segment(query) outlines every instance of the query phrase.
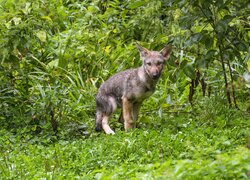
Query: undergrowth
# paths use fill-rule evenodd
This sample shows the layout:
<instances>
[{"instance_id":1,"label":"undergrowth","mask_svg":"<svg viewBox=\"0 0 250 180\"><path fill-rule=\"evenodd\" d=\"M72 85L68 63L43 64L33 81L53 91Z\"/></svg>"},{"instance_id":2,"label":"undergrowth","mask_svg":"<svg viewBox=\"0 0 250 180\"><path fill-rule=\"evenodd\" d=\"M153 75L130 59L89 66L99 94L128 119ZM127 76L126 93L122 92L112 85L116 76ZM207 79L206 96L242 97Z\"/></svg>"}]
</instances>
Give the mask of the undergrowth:
<instances>
[{"instance_id":1,"label":"undergrowth","mask_svg":"<svg viewBox=\"0 0 250 180\"><path fill-rule=\"evenodd\" d=\"M161 118L158 111L152 111L150 114L143 111L138 123L139 128L127 133L122 130L120 125L116 124L115 119L111 120L111 126L115 128L116 134L112 136L101 133L90 132L87 136L75 136L73 139L67 138L65 134L50 135L47 139L44 137L23 135L20 130L13 133L1 128L0 149L1 153L0 158L0 175L5 179L38 179L42 178L53 179L69 179L73 178L80 179L181 179L228 179L248 179L250 171L250 153L249 149L250 125L250 117L249 113L224 107L223 110L218 107L219 112L209 108L196 110L196 112L190 113L163 112ZM146 102L146 105L151 102Z\"/></svg>"},{"instance_id":2,"label":"undergrowth","mask_svg":"<svg viewBox=\"0 0 250 180\"><path fill-rule=\"evenodd\" d=\"M0 4L0 170L0 179L205 179L250 179L250 113L249 74L250 70L249 35L249 3L244 0L209 1L197 0L190 1L186 0L167 1L133 0L116 1L100 0L67 0L61 1L49 0L2 0ZM117 122L120 113L115 113L109 122L116 133L113 137L93 131L95 115L95 96L101 83L112 75L123 70L142 65L135 45L136 41L148 49L161 50L167 42L172 45L173 51L154 94L143 104L136 130L125 133L121 124Z\"/></svg>"}]
</instances>

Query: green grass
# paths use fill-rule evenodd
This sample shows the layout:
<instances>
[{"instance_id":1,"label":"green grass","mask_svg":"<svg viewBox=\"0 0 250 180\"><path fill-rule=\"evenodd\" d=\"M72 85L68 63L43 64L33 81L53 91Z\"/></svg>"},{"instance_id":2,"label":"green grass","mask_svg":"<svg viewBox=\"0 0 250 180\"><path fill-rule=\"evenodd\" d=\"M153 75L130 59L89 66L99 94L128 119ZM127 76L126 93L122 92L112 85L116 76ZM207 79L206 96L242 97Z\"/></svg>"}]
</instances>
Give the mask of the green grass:
<instances>
[{"instance_id":1,"label":"green grass","mask_svg":"<svg viewBox=\"0 0 250 180\"><path fill-rule=\"evenodd\" d=\"M0 148L1 152L0 159L0 176L4 179L39 179L43 178L52 179L72 179L76 178L83 179L202 179L235 179L249 179L250 167L250 151L246 148L250 127L250 121L249 114L237 111L227 110L222 117L218 116L208 119L204 119L204 114L191 115L189 114L178 115L164 114L162 120L153 113L146 118L142 116L139 123L141 127L130 132L126 133L117 127L115 136L108 135L91 132L88 138L63 139L57 136L53 142L51 136L47 142L44 137L23 137L19 134L14 134L2 129ZM110 125L116 126L114 122ZM149 123L147 119L152 119Z\"/></svg>"}]
</instances>

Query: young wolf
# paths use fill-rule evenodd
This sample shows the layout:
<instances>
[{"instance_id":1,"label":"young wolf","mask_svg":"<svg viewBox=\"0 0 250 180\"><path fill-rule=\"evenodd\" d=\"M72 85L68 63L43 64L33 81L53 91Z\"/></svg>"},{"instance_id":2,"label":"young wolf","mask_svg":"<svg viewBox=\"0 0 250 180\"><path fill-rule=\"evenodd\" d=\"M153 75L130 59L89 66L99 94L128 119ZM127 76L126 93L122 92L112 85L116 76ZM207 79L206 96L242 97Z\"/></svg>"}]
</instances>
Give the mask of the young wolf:
<instances>
[{"instance_id":1,"label":"young wolf","mask_svg":"<svg viewBox=\"0 0 250 180\"><path fill-rule=\"evenodd\" d=\"M120 72L116 74L111 77L100 86L98 93L96 97L96 131L101 131L102 128L106 134L114 134L114 131L110 128L108 124L108 120L111 114L119 107L121 108L121 114L119 120L122 123L124 123L124 127L126 131L132 128L135 128L135 121L137 118L140 107L143 101L151 95L152 95L155 90L155 87L163 69L164 63L169 57L171 52L171 46L167 46L160 51L151 51L143 47L138 44L136 44L138 50L139 50L141 59L143 63L141 67L134 69L130 69Z\"/></svg>"}]
</instances>

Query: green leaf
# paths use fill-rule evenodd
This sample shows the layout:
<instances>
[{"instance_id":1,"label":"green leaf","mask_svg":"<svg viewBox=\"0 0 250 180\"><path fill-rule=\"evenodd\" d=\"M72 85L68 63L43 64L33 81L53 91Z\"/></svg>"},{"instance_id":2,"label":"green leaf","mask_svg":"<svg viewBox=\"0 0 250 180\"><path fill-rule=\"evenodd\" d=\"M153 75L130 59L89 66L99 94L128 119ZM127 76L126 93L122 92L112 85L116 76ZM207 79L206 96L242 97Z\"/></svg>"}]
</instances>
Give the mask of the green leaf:
<instances>
[{"instance_id":1,"label":"green leaf","mask_svg":"<svg viewBox=\"0 0 250 180\"><path fill-rule=\"evenodd\" d=\"M222 0L216 0L215 3L218 8L220 8L224 6L224 1Z\"/></svg>"},{"instance_id":2,"label":"green leaf","mask_svg":"<svg viewBox=\"0 0 250 180\"><path fill-rule=\"evenodd\" d=\"M195 75L196 77L195 73L195 69L193 65L193 63L188 63L184 68L183 70L184 72L189 78L194 79L195 79Z\"/></svg>"},{"instance_id":3,"label":"green leaf","mask_svg":"<svg viewBox=\"0 0 250 180\"><path fill-rule=\"evenodd\" d=\"M47 16L43 16L40 18L48 21L52 23L54 21L50 18L52 17Z\"/></svg>"},{"instance_id":4,"label":"green leaf","mask_svg":"<svg viewBox=\"0 0 250 180\"><path fill-rule=\"evenodd\" d=\"M16 25L17 25L21 23L22 19L19 17L14 17L12 20L15 26Z\"/></svg>"},{"instance_id":5,"label":"green leaf","mask_svg":"<svg viewBox=\"0 0 250 180\"><path fill-rule=\"evenodd\" d=\"M248 59L247 66L249 74L250 72L250 59Z\"/></svg>"},{"instance_id":6,"label":"green leaf","mask_svg":"<svg viewBox=\"0 0 250 180\"><path fill-rule=\"evenodd\" d=\"M214 38L212 37L211 36L207 31L202 31L203 35L204 34L200 42L204 44L206 48L207 49L211 49L213 46L214 42Z\"/></svg>"},{"instance_id":7,"label":"green leaf","mask_svg":"<svg viewBox=\"0 0 250 180\"><path fill-rule=\"evenodd\" d=\"M205 59L209 59L208 60L212 58L215 54L217 51L212 49L208 51L205 56Z\"/></svg>"},{"instance_id":8,"label":"green leaf","mask_svg":"<svg viewBox=\"0 0 250 180\"><path fill-rule=\"evenodd\" d=\"M40 32L39 30L36 34L36 36L41 40L39 41L46 42L47 36L46 32L41 30Z\"/></svg>"},{"instance_id":9,"label":"green leaf","mask_svg":"<svg viewBox=\"0 0 250 180\"><path fill-rule=\"evenodd\" d=\"M48 63L48 65L47 65L49 68L58 67L59 59L56 59Z\"/></svg>"},{"instance_id":10,"label":"green leaf","mask_svg":"<svg viewBox=\"0 0 250 180\"><path fill-rule=\"evenodd\" d=\"M249 49L249 45L246 43L242 41L238 43L237 46L240 51L245 51L246 53Z\"/></svg>"},{"instance_id":11,"label":"green leaf","mask_svg":"<svg viewBox=\"0 0 250 180\"><path fill-rule=\"evenodd\" d=\"M228 24L230 22L234 19L234 16L229 15L225 15L227 16L224 16L223 21L224 21Z\"/></svg>"},{"instance_id":12,"label":"green leaf","mask_svg":"<svg viewBox=\"0 0 250 180\"><path fill-rule=\"evenodd\" d=\"M180 68L182 69L185 68L188 63L188 61L187 60L183 60L180 64Z\"/></svg>"},{"instance_id":13,"label":"green leaf","mask_svg":"<svg viewBox=\"0 0 250 180\"><path fill-rule=\"evenodd\" d=\"M195 43L199 41L203 38L204 34L202 33L195 33L191 38L191 42Z\"/></svg>"},{"instance_id":14,"label":"green leaf","mask_svg":"<svg viewBox=\"0 0 250 180\"><path fill-rule=\"evenodd\" d=\"M129 7L131 9L135 9L144 5L145 4L147 3L144 1L137 1L137 2L130 4Z\"/></svg>"},{"instance_id":15,"label":"green leaf","mask_svg":"<svg viewBox=\"0 0 250 180\"><path fill-rule=\"evenodd\" d=\"M31 11L32 7L31 9L31 4L32 3L28 2L25 4L25 8L22 9L22 12L26 15L28 15Z\"/></svg>"},{"instance_id":16,"label":"green leaf","mask_svg":"<svg viewBox=\"0 0 250 180\"><path fill-rule=\"evenodd\" d=\"M227 20L223 20L223 19L219 21L216 26L216 31L219 33L225 33L227 31L228 27L228 25Z\"/></svg>"}]
</instances>

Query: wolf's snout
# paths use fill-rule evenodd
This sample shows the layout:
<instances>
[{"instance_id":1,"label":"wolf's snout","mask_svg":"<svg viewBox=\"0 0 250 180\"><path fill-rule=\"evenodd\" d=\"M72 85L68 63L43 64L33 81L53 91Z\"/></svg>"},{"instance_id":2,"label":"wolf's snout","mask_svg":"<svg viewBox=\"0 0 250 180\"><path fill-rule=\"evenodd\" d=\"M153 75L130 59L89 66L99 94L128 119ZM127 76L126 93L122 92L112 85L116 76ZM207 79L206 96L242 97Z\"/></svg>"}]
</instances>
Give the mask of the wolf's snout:
<instances>
[{"instance_id":1,"label":"wolf's snout","mask_svg":"<svg viewBox=\"0 0 250 180\"><path fill-rule=\"evenodd\" d=\"M160 74L158 73L153 73L152 76L153 79L155 79L159 78Z\"/></svg>"}]
</instances>

